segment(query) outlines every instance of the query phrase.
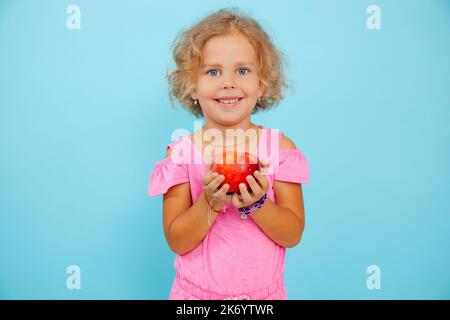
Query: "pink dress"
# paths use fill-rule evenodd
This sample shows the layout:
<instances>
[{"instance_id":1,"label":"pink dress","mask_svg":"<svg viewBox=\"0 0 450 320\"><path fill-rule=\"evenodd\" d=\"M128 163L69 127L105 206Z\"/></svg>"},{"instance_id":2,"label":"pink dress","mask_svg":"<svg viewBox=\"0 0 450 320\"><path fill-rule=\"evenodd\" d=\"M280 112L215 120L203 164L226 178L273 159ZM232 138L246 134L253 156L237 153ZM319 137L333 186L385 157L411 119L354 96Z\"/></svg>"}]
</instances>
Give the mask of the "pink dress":
<instances>
[{"instance_id":1,"label":"pink dress","mask_svg":"<svg viewBox=\"0 0 450 320\"><path fill-rule=\"evenodd\" d=\"M238 210L228 203L224 207L207 234L199 245L191 251L183 255L177 255L174 263L176 275L169 298L175 300L212 299L250 299L265 300L288 299L283 279L286 249L270 239L251 218L241 219ZM148 192L150 196L162 195L172 186L189 181L192 200L194 204L203 189L202 180L208 165L200 152L188 134L167 145L167 148L172 148L172 155L156 163L151 174ZM298 183L307 183L309 179L309 171L308 162L299 149L283 149L279 148L282 135L281 131L260 126L260 137L257 149L257 156L266 158L270 161L268 197L276 203L272 186L274 180Z\"/></svg>"}]
</instances>

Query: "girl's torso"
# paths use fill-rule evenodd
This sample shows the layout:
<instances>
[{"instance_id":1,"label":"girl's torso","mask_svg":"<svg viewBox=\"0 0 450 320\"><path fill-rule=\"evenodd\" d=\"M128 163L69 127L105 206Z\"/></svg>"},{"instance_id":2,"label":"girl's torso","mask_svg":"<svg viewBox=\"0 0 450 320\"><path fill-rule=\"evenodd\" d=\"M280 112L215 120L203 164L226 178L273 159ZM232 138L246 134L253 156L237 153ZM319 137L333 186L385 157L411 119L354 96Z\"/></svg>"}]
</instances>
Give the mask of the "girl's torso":
<instances>
[{"instance_id":1,"label":"girl's torso","mask_svg":"<svg viewBox=\"0 0 450 320\"><path fill-rule=\"evenodd\" d=\"M175 266L178 276L189 282L193 283L204 290L225 294L234 294L249 292L269 286L282 278L284 270L285 249L268 238L255 222L251 218L241 219L238 210L229 203L224 206L208 233L199 245L189 253L176 257ZM193 204L201 193L203 187L202 180L207 168L207 163L201 151L205 145L196 144L192 136L185 135L180 142L184 144L185 149L202 161L192 162L187 165L192 200ZM252 153L258 156L262 154L271 158L271 150L279 149L279 131L260 126L256 149ZM267 175L269 182L269 188L268 197L275 203L273 188L273 175ZM274 144L276 149L271 149ZM207 211L204 218L207 219Z\"/></svg>"}]
</instances>

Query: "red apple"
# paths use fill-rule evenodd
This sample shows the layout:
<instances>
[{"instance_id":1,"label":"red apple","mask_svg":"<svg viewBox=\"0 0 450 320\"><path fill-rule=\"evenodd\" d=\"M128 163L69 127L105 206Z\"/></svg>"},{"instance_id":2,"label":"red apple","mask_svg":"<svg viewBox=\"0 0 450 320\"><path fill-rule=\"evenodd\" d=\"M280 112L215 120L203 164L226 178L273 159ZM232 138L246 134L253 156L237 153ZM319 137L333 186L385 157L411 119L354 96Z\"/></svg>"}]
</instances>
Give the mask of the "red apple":
<instances>
[{"instance_id":1,"label":"red apple","mask_svg":"<svg viewBox=\"0 0 450 320\"><path fill-rule=\"evenodd\" d=\"M225 179L219 187L219 189L226 183L230 184L230 187L226 194L235 193L233 192L240 193L239 186L240 183L244 183L249 191L251 193L251 188L246 179L247 175L253 175L254 171L258 169L258 164L255 156L247 152L242 153L235 151L224 149L223 154L216 157L212 166L211 170L220 174L224 175Z\"/></svg>"}]
</instances>

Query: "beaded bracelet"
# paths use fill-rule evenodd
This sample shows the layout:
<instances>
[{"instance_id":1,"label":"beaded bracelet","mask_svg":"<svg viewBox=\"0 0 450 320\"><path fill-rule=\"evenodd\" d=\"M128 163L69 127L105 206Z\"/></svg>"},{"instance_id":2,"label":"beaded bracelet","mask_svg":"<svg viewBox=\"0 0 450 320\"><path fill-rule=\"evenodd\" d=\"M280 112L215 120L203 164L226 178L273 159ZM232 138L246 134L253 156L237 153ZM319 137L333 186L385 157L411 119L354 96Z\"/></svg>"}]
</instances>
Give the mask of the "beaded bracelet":
<instances>
[{"instance_id":1,"label":"beaded bracelet","mask_svg":"<svg viewBox=\"0 0 450 320\"><path fill-rule=\"evenodd\" d=\"M250 214L259 208L263 207L262 206L266 201L268 197L267 193L265 193L262 198L251 205L246 207L243 207L238 209L241 214L241 216L239 216L243 219L246 219L249 214Z\"/></svg>"}]
</instances>

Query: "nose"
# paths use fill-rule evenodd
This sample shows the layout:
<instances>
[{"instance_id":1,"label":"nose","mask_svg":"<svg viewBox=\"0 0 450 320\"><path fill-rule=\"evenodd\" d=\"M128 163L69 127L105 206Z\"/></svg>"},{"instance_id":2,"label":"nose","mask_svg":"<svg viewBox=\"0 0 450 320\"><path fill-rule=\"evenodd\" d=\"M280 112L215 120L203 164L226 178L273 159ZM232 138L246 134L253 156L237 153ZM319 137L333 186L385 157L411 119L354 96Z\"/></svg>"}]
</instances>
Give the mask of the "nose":
<instances>
[{"instance_id":1,"label":"nose","mask_svg":"<svg viewBox=\"0 0 450 320\"><path fill-rule=\"evenodd\" d=\"M223 89L231 88L235 88L235 87L234 83L230 82L227 82L223 84Z\"/></svg>"},{"instance_id":2,"label":"nose","mask_svg":"<svg viewBox=\"0 0 450 320\"><path fill-rule=\"evenodd\" d=\"M233 74L230 75L222 77L224 78L223 83L222 85L223 89L230 88L235 88L235 83Z\"/></svg>"}]
</instances>

